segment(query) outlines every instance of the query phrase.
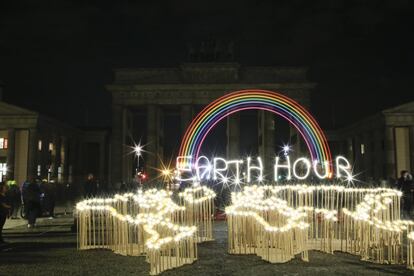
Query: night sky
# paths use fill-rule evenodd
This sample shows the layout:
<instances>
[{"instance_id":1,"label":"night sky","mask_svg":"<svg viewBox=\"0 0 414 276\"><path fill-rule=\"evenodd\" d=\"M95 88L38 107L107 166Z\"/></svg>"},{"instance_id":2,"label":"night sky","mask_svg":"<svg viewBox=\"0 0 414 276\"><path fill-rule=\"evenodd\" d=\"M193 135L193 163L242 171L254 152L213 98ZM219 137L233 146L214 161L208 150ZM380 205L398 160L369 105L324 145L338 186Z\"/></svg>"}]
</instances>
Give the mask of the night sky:
<instances>
[{"instance_id":1,"label":"night sky","mask_svg":"<svg viewBox=\"0 0 414 276\"><path fill-rule=\"evenodd\" d=\"M0 2L0 79L5 84L3 100L41 112L77 126L110 126L110 108L111 98L104 85L112 82L112 69L119 67L140 67L177 66L186 59L186 43L203 41L209 37L235 42L236 60L243 65L299 65L310 67L309 80L318 83L312 98L312 111L323 127L329 129L342 126L388 107L414 100L412 81L414 70L414 11L412 1L385 0L343 0L227 1L193 1L189 0L177 1L68 1L56 0L44 1L15 1L8 0Z\"/></svg>"}]
</instances>

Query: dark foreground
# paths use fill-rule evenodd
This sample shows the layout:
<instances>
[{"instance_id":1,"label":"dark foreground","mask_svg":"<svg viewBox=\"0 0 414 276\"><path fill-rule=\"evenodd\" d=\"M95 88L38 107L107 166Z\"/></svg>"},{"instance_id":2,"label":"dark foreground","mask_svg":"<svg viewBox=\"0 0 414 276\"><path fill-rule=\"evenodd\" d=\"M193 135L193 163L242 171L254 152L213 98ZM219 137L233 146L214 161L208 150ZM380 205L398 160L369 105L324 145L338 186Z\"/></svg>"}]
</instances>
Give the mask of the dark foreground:
<instances>
[{"instance_id":1,"label":"dark foreground","mask_svg":"<svg viewBox=\"0 0 414 276\"><path fill-rule=\"evenodd\" d=\"M76 251L76 235L70 232L71 217L62 217L54 220L43 220L36 229L29 231L23 226L17 226L12 229L5 230L5 239L10 242L7 246L0 247L0 275L136 275L148 275L149 266L145 261L144 257L127 257L116 255L109 251L100 250L90 251ZM227 240L226 226L224 222L217 222L215 228L216 241L205 243L199 245L199 260L193 264L165 272L161 275L272 275L387 275L414 275L413 271L407 270L404 266L388 265L378 265L359 261L359 257L341 253L330 255L317 252L310 252L310 263L305 263L298 259L285 264L270 264L255 256L238 256L226 254Z\"/></svg>"}]
</instances>

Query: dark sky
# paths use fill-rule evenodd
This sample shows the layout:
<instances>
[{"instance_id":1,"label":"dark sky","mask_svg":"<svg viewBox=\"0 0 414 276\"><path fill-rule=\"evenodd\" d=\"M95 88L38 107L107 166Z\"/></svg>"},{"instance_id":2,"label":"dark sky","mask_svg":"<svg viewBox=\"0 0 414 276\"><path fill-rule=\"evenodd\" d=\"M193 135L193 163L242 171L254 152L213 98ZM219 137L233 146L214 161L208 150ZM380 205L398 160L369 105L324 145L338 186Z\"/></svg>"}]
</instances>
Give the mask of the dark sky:
<instances>
[{"instance_id":1,"label":"dark sky","mask_svg":"<svg viewBox=\"0 0 414 276\"><path fill-rule=\"evenodd\" d=\"M309 80L319 83L313 94L312 110L324 128L330 128L344 125L387 107L414 100L412 81L414 70L414 11L412 1L386 0L345 0L225 1L221 0L199 1L190 0L176 1L126 1L118 0L72 1L68 0L16 1L0 1L0 78L5 84L5 101L27 107L66 121L74 125L110 126L110 96L103 86L112 81L112 69L118 67L163 66L177 66L184 60L187 42L212 38L235 41L238 61L243 65L303 65L310 67Z\"/></svg>"}]
</instances>

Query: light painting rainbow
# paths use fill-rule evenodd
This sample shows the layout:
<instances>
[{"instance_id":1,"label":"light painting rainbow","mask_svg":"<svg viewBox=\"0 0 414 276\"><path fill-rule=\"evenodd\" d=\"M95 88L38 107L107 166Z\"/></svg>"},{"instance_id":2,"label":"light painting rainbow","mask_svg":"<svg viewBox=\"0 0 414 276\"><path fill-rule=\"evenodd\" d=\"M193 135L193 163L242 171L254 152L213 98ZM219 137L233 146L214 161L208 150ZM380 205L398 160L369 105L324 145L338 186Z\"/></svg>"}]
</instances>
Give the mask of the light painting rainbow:
<instances>
[{"instance_id":1,"label":"light painting rainbow","mask_svg":"<svg viewBox=\"0 0 414 276\"><path fill-rule=\"evenodd\" d=\"M265 90L242 90L227 94L217 99L205 107L193 120L187 129L184 136L180 147L179 156L191 156L195 159L198 157L203 143L207 135L216 124L228 116L234 113L245 110L263 110L272 112L284 118L288 121L296 128L303 138L309 150L313 162L318 161L321 165L328 161L329 175L332 176L332 159L329 146L325 135L316 121L306 109L294 100L282 94Z\"/></svg>"}]
</instances>

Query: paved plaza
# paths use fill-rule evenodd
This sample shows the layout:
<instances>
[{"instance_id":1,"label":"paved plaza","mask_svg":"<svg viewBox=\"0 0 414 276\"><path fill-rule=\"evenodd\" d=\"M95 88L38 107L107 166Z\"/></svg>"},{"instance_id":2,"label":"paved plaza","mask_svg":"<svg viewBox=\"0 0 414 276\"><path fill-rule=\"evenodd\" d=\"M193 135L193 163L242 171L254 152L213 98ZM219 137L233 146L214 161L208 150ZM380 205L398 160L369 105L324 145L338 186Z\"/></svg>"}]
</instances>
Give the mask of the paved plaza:
<instances>
[{"instance_id":1,"label":"paved plaza","mask_svg":"<svg viewBox=\"0 0 414 276\"><path fill-rule=\"evenodd\" d=\"M38 227L32 230L28 230L22 221L14 221L12 226L5 230L5 238L10 244L0 247L0 275L148 275L149 266L144 257L129 257L121 256L105 250L77 251L76 234L70 231L73 220L71 215L62 215L52 220L45 218L40 219ZM227 230L226 223L222 221L217 221L214 230L216 241L199 244L199 259L195 263L162 273L162 275L316 275L320 276L325 275L413 275L412 271L407 270L404 266L394 265L378 265L360 261L359 257L341 253L332 255L311 251L309 264L297 259L285 264L270 264L253 255L241 256L227 254Z\"/></svg>"}]
</instances>

